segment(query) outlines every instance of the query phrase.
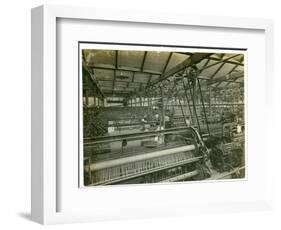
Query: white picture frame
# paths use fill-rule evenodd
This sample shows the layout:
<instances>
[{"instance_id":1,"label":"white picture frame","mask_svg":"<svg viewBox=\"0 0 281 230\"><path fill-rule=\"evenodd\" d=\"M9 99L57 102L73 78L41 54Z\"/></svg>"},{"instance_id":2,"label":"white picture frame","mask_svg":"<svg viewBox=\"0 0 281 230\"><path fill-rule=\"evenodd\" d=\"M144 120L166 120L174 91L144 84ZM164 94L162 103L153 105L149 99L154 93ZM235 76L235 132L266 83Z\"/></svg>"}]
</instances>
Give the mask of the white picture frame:
<instances>
[{"instance_id":1,"label":"white picture frame","mask_svg":"<svg viewBox=\"0 0 281 230\"><path fill-rule=\"evenodd\" d=\"M91 210L87 208L82 212L84 202L78 211L60 210L59 201L62 197L57 188L62 186L57 174L61 166L58 162L57 152L59 143L57 143L57 115L58 111L57 104L57 96L58 92L57 79L57 25L58 19L85 20L101 21L109 24L115 22L144 24L156 27L158 26L181 27L190 26L196 28L219 28L223 30L232 30L236 29L243 30L246 34L250 31L261 31L265 42L260 49L264 49L264 73L261 73L261 81L266 83L263 87L260 97L264 99L267 110L262 112L262 116L265 120L265 124L269 124L273 103L273 94L271 90L274 83L273 74L273 24L271 20L241 18L180 15L145 12L121 11L74 7L45 5L32 9L32 137L32 168L31 172L32 180L31 194L32 200L31 207L32 219L42 224L52 224L113 219L136 218L158 216L184 215L192 213L199 213L227 211L232 212L250 210L256 210L272 208L272 179L271 170L272 152L269 135L265 138L263 158L265 159L263 167L264 177L250 186L262 185L264 190L253 200L241 197L219 201L206 198L203 203L195 203L201 197L194 197L194 203L188 207L186 202L180 203L175 199L168 199L167 206L161 206L157 202L151 206L138 208L128 201L120 213L117 209L112 211L100 208ZM136 186L135 190L130 190L126 195L136 195L159 194L164 187L158 188L152 188ZM124 192L124 188L117 187L103 193L102 187L98 192L100 199L105 199L109 194ZM186 190L186 185L175 185L169 189L177 193L179 189ZM214 185L208 184L203 185L197 184L192 186L205 189ZM270 134L272 127L268 125L260 130ZM75 209L75 201L67 204ZM219 187L210 189L217 192ZM107 204L106 208L113 206L113 204ZM248 131L254 131L252 125ZM259 167L253 162L253 168ZM168 206L172 210L164 209ZM256 113L255 107L251 108ZM235 188L235 183L230 186ZM257 150L261 154L262 150ZM166 193L162 193L165 198Z\"/></svg>"}]
</instances>

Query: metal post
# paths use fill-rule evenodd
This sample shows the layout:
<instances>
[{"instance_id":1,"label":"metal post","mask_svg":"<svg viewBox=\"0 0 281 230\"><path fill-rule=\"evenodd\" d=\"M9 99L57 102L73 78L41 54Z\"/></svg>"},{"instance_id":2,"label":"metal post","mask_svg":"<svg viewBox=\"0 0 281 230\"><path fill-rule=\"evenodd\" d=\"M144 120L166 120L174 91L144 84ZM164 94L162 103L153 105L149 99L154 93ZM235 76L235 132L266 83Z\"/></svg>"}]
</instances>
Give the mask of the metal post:
<instances>
[{"instance_id":1,"label":"metal post","mask_svg":"<svg viewBox=\"0 0 281 230\"><path fill-rule=\"evenodd\" d=\"M209 115L213 115L211 113L211 87L209 87Z\"/></svg>"},{"instance_id":2,"label":"metal post","mask_svg":"<svg viewBox=\"0 0 281 230\"><path fill-rule=\"evenodd\" d=\"M188 127L188 125L186 121L186 119L183 108L179 97L179 104L184 118L184 121L187 127Z\"/></svg>"},{"instance_id":3,"label":"metal post","mask_svg":"<svg viewBox=\"0 0 281 230\"><path fill-rule=\"evenodd\" d=\"M203 108L204 116L205 116L205 120L207 128L208 134L210 135L209 125L208 124L208 120L206 114L205 106L202 93L201 88L200 82L198 78L197 79L198 84L201 100Z\"/></svg>"},{"instance_id":4,"label":"metal post","mask_svg":"<svg viewBox=\"0 0 281 230\"><path fill-rule=\"evenodd\" d=\"M183 86L185 94L186 97L189 110L190 116L192 118L192 122L194 125L195 122L193 120L192 111L190 105L189 100L186 89L186 86L183 79L182 80Z\"/></svg>"},{"instance_id":5,"label":"metal post","mask_svg":"<svg viewBox=\"0 0 281 230\"><path fill-rule=\"evenodd\" d=\"M199 132L201 133L201 129L197 114L196 108L195 104L194 95L192 92L192 90L190 86L188 86L190 93L192 101L193 106L194 114L196 118L197 123ZM195 92L194 88L193 91L194 92Z\"/></svg>"},{"instance_id":6,"label":"metal post","mask_svg":"<svg viewBox=\"0 0 281 230\"><path fill-rule=\"evenodd\" d=\"M162 119L163 127L165 130L165 114L164 99L164 93L162 87L160 87L161 92L162 106Z\"/></svg>"}]
</instances>

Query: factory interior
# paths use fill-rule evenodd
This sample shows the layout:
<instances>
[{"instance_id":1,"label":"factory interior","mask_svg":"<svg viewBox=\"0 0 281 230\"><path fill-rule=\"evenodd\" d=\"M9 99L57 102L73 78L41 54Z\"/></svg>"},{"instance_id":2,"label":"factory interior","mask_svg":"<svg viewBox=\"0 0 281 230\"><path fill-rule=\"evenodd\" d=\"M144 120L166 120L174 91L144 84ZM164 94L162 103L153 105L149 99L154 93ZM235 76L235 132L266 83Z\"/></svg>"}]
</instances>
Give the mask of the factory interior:
<instances>
[{"instance_id":1,"label":"factory interior","mask_svg":"<svg viewBox=\"0 0 281 230\"><path fill-rule=\"evenodd\" d=\"M195 52L135 50L87 49L81 49L82 94L83 106L83 170L84 186L184 182L190 182L208 180L225 180L242 179L246 178L245 152L244 99L244 54L240 50L219 52L215 49L208 53L199 50Z\"/></svg>"}]
</instances>

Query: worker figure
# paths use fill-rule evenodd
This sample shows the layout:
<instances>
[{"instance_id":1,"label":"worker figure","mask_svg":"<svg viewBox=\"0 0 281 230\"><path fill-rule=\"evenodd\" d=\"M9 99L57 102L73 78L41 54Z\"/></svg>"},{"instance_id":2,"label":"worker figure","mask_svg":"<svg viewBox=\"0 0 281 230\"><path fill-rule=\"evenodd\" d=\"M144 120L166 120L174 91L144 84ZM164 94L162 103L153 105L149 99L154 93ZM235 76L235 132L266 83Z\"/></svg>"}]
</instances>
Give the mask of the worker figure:
<instances>
[{"instance_id":1,"label":"worker figure","mask_svg":"<svg viewBox=\"0 0 281 230\"><path fill-rule=\"evenodd\" d=\"M188 127L192 125L191 124L190 117L188 115L185 120L185 122Z\"/></svg>"},{"instance_id":2,"label":"worker figure","mask_svg":"<svg viewBox=\"0 0 281 230\"><path fill-rule=\"evenodd\" d=\"M166 115L165 116L164 118L165 122L165 130L167 128L171 128L171 121L170 116Z\"/></svg>"},{"instance_id":3,"label":"worker figure","mask_svg":"<svg viewBox=\"0 0 281 230\"><path fill-rule=\"evenodd\" d=\"M154 119L156 123L156 127L159 126L160 126L160 117L158 113L155 113L154 118Z\"/></svg>"},{"instance_id":4,"label":"worker figure","mask_svg":"<svg viewBox=\"0 0 281 230\"><path fill-rule=\"evenodd\" d=\"M142 126L141 131L146 131L147 118L145 114L144 116L141 120Z\"/></svg>"}]
</instances>

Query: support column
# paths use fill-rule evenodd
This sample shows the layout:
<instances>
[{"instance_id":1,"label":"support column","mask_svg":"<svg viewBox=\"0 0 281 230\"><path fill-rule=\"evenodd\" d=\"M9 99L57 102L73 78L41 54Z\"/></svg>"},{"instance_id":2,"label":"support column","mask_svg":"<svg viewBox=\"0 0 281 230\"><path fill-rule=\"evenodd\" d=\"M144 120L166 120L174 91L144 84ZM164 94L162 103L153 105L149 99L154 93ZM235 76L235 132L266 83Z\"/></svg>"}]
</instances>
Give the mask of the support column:
<instances>
[{"instance_id":1,"label":"support column","mask_svg":"<svg viewBox=\"0 0 281 230\"><path fill-rule=\"evenodd\" d=\"M192 119L192 124L195 124L195 122L194 122L191 108L189 101L189 100L186 88L184 81L185 80L182 80L184 92L185 92L185 96L186 98L189 111L190 115L190 118L192 118L191 121Z\"/></svg>"},{"instance_id":2,"label":"support column","mask_svg":"<svg viewBox=\"0 0 281 230\"><path fill-rule=\"evenodd\" d=\"M209 115L211 115L211 87L209 87Z\"/></svg>"},{"instance_id":3,"label":"support column","mask_svg":"<svg viewBox=\"0 0 281 230\"><path fill-rule=\"evenodd\" d=\"M165 113L164 98L164 93L162 87L160 88L161 92L162 106L162 120L163 128L165 128Z\"/></svg>"},{"instance_id":4,"label":"support column","mask_svg":"<svg viewBox=\"0 0 281 230\"><path fill-rule=\"evenodd\" d=\"M198 78L197 77L198 86L200 94L202 104L203 108L204 115L207 129L209 136L210 134L210 133L208 121L205 108L204 100L201 88L200 82Z\"/></svg>"},{"instance_id":5,"label":"support column","mask_svg":"<svg viewBox=\"0 0 281 230\"><path fill-rule=\"evenodd\" d=\"M192 99L193 108L194 112L194 114L196 118L197 123L199 132L201 133L201 129L197 114L196 106L194 98L195 94L194 96L195 92L195 88L193 85L193 90L192 90L189 84L188 88L189 87L190 94Z\"/></svg>"}]
</instances>

